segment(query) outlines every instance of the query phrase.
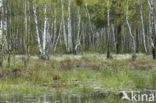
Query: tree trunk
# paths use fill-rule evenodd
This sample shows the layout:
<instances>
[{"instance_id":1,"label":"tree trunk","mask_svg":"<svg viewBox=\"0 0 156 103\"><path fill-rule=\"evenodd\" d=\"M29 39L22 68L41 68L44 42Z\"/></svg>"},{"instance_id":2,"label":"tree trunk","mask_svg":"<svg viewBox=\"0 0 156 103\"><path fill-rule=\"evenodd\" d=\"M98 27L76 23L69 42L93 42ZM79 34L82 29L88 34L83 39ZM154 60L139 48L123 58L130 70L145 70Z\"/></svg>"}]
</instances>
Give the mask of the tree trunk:
<instances>
[{"instance_id":1,"label":"tree trunk","mask_svg":"<svg viewBox=\"0 0 156 103\"><path fill-rule=\"evenodd\" d=\"M134 35L132 33L131 26L129 22L129 16L128 11L129 9L128 0L127 1L127 12L126 19L129 31L129 33L132 39L133 45L133 49L132 60L134 61L136 58L136 45Z\"/></svg>"},{"instance_id":2,"label":"tree trunk","mask_svg":"<svg viewBox=\"0 0 156 103\"><path fill-rule=\"evenodd\" d=\"M113 39L115 52L117 51L117 47L116 36L114 26L112 23L112 27Z\"/></svg>"},{"instance_id":3,"label":"tree trunk","mask_svg":"<svg viewBox=\"0 0 156 103\"><path fill-rule=\"evenodd\" d=\"M60 27L57 39L56 39L54 47L54 51L56 51L56 48L58 43L61 36L62 30L62 26L63 22L62 24L63 20L62 22L61 20Z\"/></svg>"},{"instance_id":4,"label":"tree trunk","mask_svg":"<svg viewBox=\"0 0 156 103\"><path fill-rule=\"evenodd\" d=\"M3 61L3 54L2 50L3 52L2 47L2 42L3 28L3 0L0 0L0 4L1 2L0 7L0 11L1 9L0 14L1 12L0 17L0 67L2 67Z\"/></svg>"},{"instance_id":5,"label":"tree trunk","mask_svg":"<svg viewBox=\"0 0 156 103\"><path fill-rule=\"evenodd\" d=\"M136 29L136 53L139 53L139 36L138 29Z\"/></svg>"},{"instance_id":6,"label":"tree trunk","mask_svg":"<svg viewBox=\"0 0 156 103\"><path fill-rule=\"evenodd\" d=\"M27 65L28 57L27 59L28 51L28 47L27 49L28 43L27 45L28 41L27 43L28 39L28 31L27 27L28 29L27 20L27 0L25 0L25 12L24 10L25 16L25 33L24 37L25 35L24 40L24 48L25 54L23 54L24 58L23 56L24 62L24 67L28 66Z\"/></svg>"},{"instance_id":7,"label":"tree trunk","mask_svg":"<svg viewBox=\"0 0 156 103\"><path fill-rule=\"evenodd\" d=\"M36 4L33 4L33 9L35 22L36 29L36 33L38 44L40 56L42 54L42 50L40 38L39 32L38 23L36 11Z\"/></svg>"},{"instance_id":8,"label":"tree trunk","mask_svg":"<svg viewBox=\"0 0 156 103\"><path fill-rule=\"evenodd\" d=\"M44 27L43 40L43 52L41 58L42 59L46 59L46 39L47 35L46 37L47 33L47 22L48 18L46 16L47 8L47 4L45 2L44 13L45 16L44 21Z\"/></svg>"},{"instance_id":9,"label":"tree trunk","mask_svg":"<svg viewBox=\"0 0 156 103\"><path fill-rule=\"evenodd\" d=\"M154 1L152 0L148 0L148 4L150 9L149 22L150 36L151 45L152 49L152 53L153 59L156 59L156 30L153 28L155 28L154 24L155 26L154 21L154 7L153 9L154 5Z\"/></svg>"},{"instance_id":10,"label":"tree trunk","mask_svg":"<svg viewBox=\"0 0 156 103\"><path fill-rule=\"evenodd\" d=\"M92 42L93 46L95 44L94 39L93 28L92 27L90 14L88 10L88 5L86 1L85 5L86 11L87 17L88 15L89 28L91 32L92 33L88 35L90 36L88 37L91 44Z\"/></svg>"},{"instance_id":11,"label":"tree trunk","mask_svg":"<svg viewBox=\"0 0 156 103\"><path fill-rule=\"evenodd\" d=\"M73 47L72 38L72 34L71 21L71 0L68 0L68 44L67 53L69 53L69 54L73 52Z\"/></svg>"},{"instance_id":12,"label":"tree trunk","mask_svg":"<svg viewBox=\"0 0 156 103\"><path fill-rule=\"evenodd\" d=\"M77 7L78 15L78 20L77 33L77 39L75 47L75 55L77 53L77 49L79 45L80 47L80 31L81 19L80 11L80 7Z\"/></svg>"},{"instance_id":13,"label":"tree trunk","mask_svg":"<svg viewBox=\"0 0 156 103\"><path fill-rule=\"evenodd\" d=\"M143 17L142 6L142 1L140 2L139 0L140 6L140 16L141 20L142 30L143 42L146 55L147 53L146 40L145 34L144 23Z\"/></svg>"},{"instance_id":14,"label":"tree trunk","mask_svg":"<svg viewBox=\"0 0 156 103\"><path fill-rule=\"evenodd\" d=\"M66 28L64 18L64 6L63 2L64 4L63 0L61 0L62 8L62 22L63 30L64 42L67 50L67 41Z\"/></svg>"},{"instance_id":15,"label":"tree trunk","mask_svg":"<svg viewBox=\"0 0 156 103\"><path fill-rule=\"evenodd\" d=\"M108 0L107 9L107 27L108 25L107 30L107 57L109 60L110 56L110 6L109 8L110 4L108 3L111 1Z\"/></svg>"},{"instance_id":16,"label":"tree trunk","mask_svg":"<svg viewBox=\"0 0 156 103\"><path fill-rule=\"evenodd\" d=\"M117 47L116 52L117 54L121 53L121 25L118 25L117 28Z\"/></svg>"},{"instance_id":17,"label":"tree trunk","mask_svg":"<svg viewBox=\"0 0 156 103\"><path fill-rule=\"evenodd\" d=\"M152 48L152 53L153 59L156 59L156 49L154 48Z\"/></svg>"}]
</instances>

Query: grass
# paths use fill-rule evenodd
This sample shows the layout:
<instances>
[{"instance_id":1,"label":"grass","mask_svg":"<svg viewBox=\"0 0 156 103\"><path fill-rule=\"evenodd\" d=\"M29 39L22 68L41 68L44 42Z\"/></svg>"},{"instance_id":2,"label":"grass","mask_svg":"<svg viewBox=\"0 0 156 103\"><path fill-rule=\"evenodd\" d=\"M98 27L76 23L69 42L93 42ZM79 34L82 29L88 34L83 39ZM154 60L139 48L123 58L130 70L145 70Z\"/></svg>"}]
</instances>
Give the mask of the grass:
<instances>
[{"instance_id":1,"label":"grass","mask_svg":"<svg viewBox=\"0 0 156 103\"><path fill-rule=\"evenodd\" d=\"M30 58L27 68L23 67L23 63L22 59L18 57L15 63L11 63L11 67L9 68L6 67L7 63L6 59L4 60L4 64L3 68L0 68L0 93L13 93L15 92L27 94L38 94L51 91L60 90L58 91L78 92L83 93L99 91L110 91L115 93L119 90L144 89L155 89L156 85L156 72L155 74L156 68L156 62L150 56L140 55L137 60L132 62L130 58L123 58L120 54L120 57L116 56L112 59L105 59L105 55L94 54L93 55L87 54L89 55L70 56L66 55L67 56L60 56L58 55L52 58L48 61Z\"/></svg>"}]
</instances>

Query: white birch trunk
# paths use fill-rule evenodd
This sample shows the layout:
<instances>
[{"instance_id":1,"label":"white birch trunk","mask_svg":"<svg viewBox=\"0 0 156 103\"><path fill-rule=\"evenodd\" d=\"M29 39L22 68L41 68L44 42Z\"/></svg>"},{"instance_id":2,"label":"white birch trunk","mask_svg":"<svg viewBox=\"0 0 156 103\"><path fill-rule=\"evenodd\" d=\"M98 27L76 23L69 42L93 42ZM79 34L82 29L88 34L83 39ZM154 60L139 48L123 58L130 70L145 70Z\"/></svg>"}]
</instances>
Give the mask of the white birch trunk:
<instances>
[{"instance_id":1,"label":"white birch trunk","mask_svg":"<svg viewBox=\"0 0 156 103\"><path fill-rule=\"evenodd\" d=\"M150 23L150 30L151 28L150 32L151 36L150 37L151 41L150 39L151 43L152 51L153 59L156 59L156 31L155 26L156 24L154 24L155 22L154 18L155 19L154 15L155 17L154 12L154 1L152 0L148 0L148 2L150 10L150 17L152 18L149 18L150 20L151 25Z\"/></svg>"},{"instance_id":2,"label":"white birch trunk","mask_svg":"<svg viewBox=\"0 0 156 103\"><path fill-rule=\"evenodd\" d=\"M154 48L155 47L154 42L152 38L153 34L153 27L154 23L154 19L153 15L154 17L153 11L152 0L148 0L148 4L150 9L149 20L149 28L150 36L150 40L152 48Z\"/></svg>"},{"instance_id":3,"label":"white birch trunk","mask_svg":"<svg viewBox=\"0 0 156 103\"><path fill-rule=\"evenodd\" d=\"M91 31L91 34L93 35L89 35L90 43L93 39L93 45L94 43L93 31L92 27L90 14L88 10L88 5L86 1L84 2L86 2L85 5L86 10L86 14L88 17L89 23L89 27Z\"/></svg>"},{"instance_id":4,"label":"white birch trunk","mask_svg":"<svg viewBox=\"0 0 156 103\"><path fill-rule=\"evenodd\" d=\"M152 48L154 47L154 44L152 38L152 31L151 18L151 13L149 13L149 34L148 38Z\"/></svg>"},{"instance_id":5,"label":"white birch trunk","mask_svg":"<svg viewBox=\"0 0 156 103\"><path fill-rule=\"evenodd\" d=\"M0 0L0 6L2 15L1 13L0 16L1 14L0 21L0 45L2 45L2 38L3 26L3 18L2 20L3 14L3 0Z\"/></svg>"},{"instance_id":6,"label":"white birch trunk","mask_svg":"<svg viewBox=\"0 0 156 103\"><path fill-rule=\"evenodd\" d=\"M25 54L23 55L24 57L24 65L26 68L27 64L28 56L28 52L27 48L28 49L27 47L28 43L27 45L28 41L27 43L28 39L27 41L28 37L27 39L28 34L27 30L28 31L27 27L28 29L27 24L27 0L25 0L25 12L24 10L25 18L25 29L24 42L24 48Z\"/></svg>"},{"instance_id":7,"label":"white birch trunk","mask_svg":"<svg viewBox=\"0 0 156 103\"><path fill-rule=\"evenodd\" d=\"M88 10L88 6L87 2L85 3L86 11L89 21L89 25L92 33L93 33L93 30L91 24L91 19L90 14Z\"/></svg>"},{"instance_id":8,"label":"white birch trunk","mask_svg":"<svg viewBox=\"0 0 156 103\"><path fill-rule=\"evenodd\" d=\"M24 11L25 15L25 36L24 41L25 39L25 46L24 44L25 48L26 51L26 44L27 32L27 0L25 0L25 13Z\"/></svg>"},{"instance_id":9,"label":"white birch trunk","mask_svg":"<svg viewBox=\"0 0 156 103\"><path fill-rule=\"evenodd\" d=\"M154 25L155 35L156 37L156 16L154 20Z\"/></svg>"},{"instance_id":10,"label":"white birch trunk","mask_svg":"<svg viewBox=\"0 0 156 103\"><path fill-rule=\"evenodd\" d=\"M37 16L36 9L36 4L33 4L33 7L34 17L36 29L36 33L38 44L39 49L40 53L41 54L42 54L42 50L40 38L38 24Z\"/></svg>"},{"instance_id":11,"label":"white birch trunk","mask_svg":"<svg viewBox=\"0 0 156 103\"><path fill-rule=\"evenodd\" d=\"M8 45L7 47L8 43L7 41L8 29L7 30L8 23L7 25L8 21L8 18L6 17L7 18L3 18L3 20L4 24L2 28L4 28L2 29L6 31L4 35L4 39L3 46L2 47L7 50L8 50ZM3 12L6 11L5 14L5 16L8 14L7 9L5 11L3 8ZM2 33L3 35L3 30ZM3 4L3 3L2 2L2 4Z\"/></svg>"},{"instance_id":12,"label":"white birch trunk","mask_svg":"<svg viewBox=\"0 0 156 103\"><path fill-rule=\"evenodd\" d=\"M114 25L112 23L111 27L112 27L113 39L115 50L116 52L116 46L117 48L116 44L117 45L115 33Z\"/></svg>"},{"instance_id":13,"label":"white birch trunk","mask_svg":"<svg viewBox=\"0 0 156 103\"><path fill-rule=\"evenodd\" d=\"M145 35L144 22L143 18L142 5L142 1L140 2L139 0L140 6L140 15L142 28L142 33L144 46L145 52L147 54L146 39Z\"/></svg>"},{"instance_id":14,"label":"white birch trunk","mask_svg":"<svg viewBox=\"0 0 156 103\"><path fill-rule=\"evenodd\" d=\"M151 27L153 33L154 30L154 11L153 4L153 0L148 0L148 4L150 9L151 21Z\"/></svg>"},{"instance_id":15,"label":"white birch trunk","mask_svg":"<svg viewBox=\"0 0 156 103\"><path fill-rule=\"evenodd\" d=\"M126 19L129 31L130 37L132 38L133 46L133 52L132 59L136 60L135 59L136 55L136 45L134 35L132 33L131 26L129 22L129 15L128 10L129 12L129 7L128 0L127 1L127 10Z\"/></svg>"},{"instance_id":16,"label":"white birch trunk","mask_svg":"<svg viewBox=\"0 0 156 103\"><path fill-rule=\"evenodd\" d=\"M61 36L62 30L62 26L63 22L62 24L63 21L61 21L60 26L59 33L54 45L54 51L55 53L56 49L58 43Z\"/></svg>"},{"instance_id":17,"label":"white birch trunk","mask_svg":"<svg viewBox=\"0 0 156 103\"><path fill-rule=\"evenodd\" d=\"M1 12L0 16L1 14L0 21L0 67L2 67L3 61L3 54L2 45L3 45L2 41L3 29L4 31L3 24L3 0L0 0L0 8Z\"/></svg>"},{"instance_id":18,"label":"white birch trunk","mask_svg":"<svg viewBox=\"0 0 156 103\"><path fill-rule=\"evenodd\" d=\"M77 29L78 31L77 36L77 40L75 48L75 50L76 52L79 45L80 47L80 31L81 19L80 11L80 7L77 7L78 15L78 24Z\"/></svg>"},{"instance_id":19,"label":"white birch trunk","mask_svg":"<svg viewBox=\"0 0 156 103\"><path fill-rule=\"evenodd\" d=\"M46 37L47 33L47 22L48 18L46 16L47 8L47 4L45 2L44 13L45 16L44 21L44 27L43 40L43 51L42 55L45 56L46 54L46 39L47 35Z\"/></svg>"},{"instance_id":20,"label":"white birch trunk","mask_svg":"<svg viewBox=\"0 0 156 103\"><path fill-rule=\"evenodd\" d=\"M72 48L72 34L71 21L71 0L68 0L68 45L67 52L70 53L73 51Z\"/></svg>"},{"instance_id":21,"label":"white birch trunk","mask_svg":"<svg viewBox=\"0 0 156 103\"><path fill-rule=\"evenodd\" d=\"M63 30L64 42L67 49L67 39L66 30L64 18L64 4L63 0L61 0L62 10L62 22Z\"/></svg>"},{"instance_id":22,"label":"white birch trunk","mask_svg":"<svg viewBox=\"0 0 156 103\"><path fill-rule=\"evenodd\" d=\"M82 23L82 29L83 27L82 33L83 45L84 47L85 45L85 32L84 23Z\"/></svg>"},{"instance_id":23,"label":"white birch trunk","mask_svg":"<svg viewBox=\"0 0 156 103\"><path fill-rule=\"evenodd\" d=\"M107 58L110 58L110 1L108 0L107 3Z\"/></svg>"},{"instance_id":24,"label":"white birch trunk","mask_svg":"<svg viewBox=\"0 0 156 103\"><path fill-rule=\"evenodd\" d=\"M54 49L56 38L57 38L56 35L57 30L56 23L57 22L56 17L56 8L54 11L55 17L54 21L54 25L53 38L53 46L52 46Z\"/></svg>"}]
</instances>

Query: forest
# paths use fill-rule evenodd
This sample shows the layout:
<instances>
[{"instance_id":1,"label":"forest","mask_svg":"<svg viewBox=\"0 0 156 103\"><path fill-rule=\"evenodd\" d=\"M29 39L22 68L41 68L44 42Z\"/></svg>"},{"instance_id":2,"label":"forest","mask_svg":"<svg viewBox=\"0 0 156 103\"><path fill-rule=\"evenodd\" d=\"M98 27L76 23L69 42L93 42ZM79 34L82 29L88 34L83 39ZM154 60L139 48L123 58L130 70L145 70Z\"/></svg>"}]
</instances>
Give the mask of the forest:
<instances>
[{"instance_id":1,"label":"forest","mask_svg":"<svg viewBox=\"0 0 156 103\"><path fill-rule=\"evenodd\" d=\"M127 103L127 101L123 100L121 95L125 94L120 91L139 90L150 95L149 91L156 89L156 0L0 0L0 79L0 102L13 103L54 103L58 102L63 103ZM24 97L31 93L31 98L26 98ZM147 97L145 102L152 102ZM139 100L135 98L135 101L131 100L133 102L138 102ZM33 99L30 101L24 101L24 100ZM5 94L9 95L7 97L3 96Z\"/></svg>"}]
</instances>

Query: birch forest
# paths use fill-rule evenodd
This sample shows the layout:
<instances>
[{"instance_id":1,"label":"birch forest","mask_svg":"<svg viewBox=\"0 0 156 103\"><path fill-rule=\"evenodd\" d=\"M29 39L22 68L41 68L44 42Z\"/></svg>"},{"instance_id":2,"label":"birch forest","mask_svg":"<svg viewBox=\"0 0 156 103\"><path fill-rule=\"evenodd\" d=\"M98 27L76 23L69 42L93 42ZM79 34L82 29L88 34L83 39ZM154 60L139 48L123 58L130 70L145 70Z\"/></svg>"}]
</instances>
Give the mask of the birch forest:
<instances>
[{"instance_id":1,"label":"birch forest","mask_svg":"<svg viewBox=\"0 0 156 103\"><path fill-rule=\"evenodd\" d=\"M13 55L20 54L26 56L27 60L31 55L39 55L41 59L48 59L50 55L53 55L54 53L71 54L75 54L85 52L91 52L106 53L109 59L112 53L118 54L127 53L131 53L134 55L137 53L143 53L151 55L152 54L154 60L156 57L156 32L155 1L153 0L126 0L122 1L110 0L53 0L15 0L9 1L5 0L1 0L1 48L3 53L7 55Z\"/></svg>"},{"instance_id":2,"label":"birch forest","mask_svg":"<svg viewBox=\"0 0 156 103\"><path fill-rule=\"evenodd\" d=\"M144 88L156 89L156 45L156 0L0 0L0 84L0 94L6 93L6 92L11 94L14 91L20 91L16 95L22 95L19 93L21 90L25 94L28 92L33 94L34 88L42 94L46 90L46 94L41 102L42 103L56 103L56 101L49 98L60 98L60 103L105 103L102 96L101 101L98 102L94 99L87 99L80 94L73 99L71 95L64 96L65 99L61 99L62 95L58 97L53 97L53 95L48 96L49 91L55 87L64 92L64 88L72 89L82 91L86 93L93 91L93 88L98 88L99 91L104 91L108 90L110 94L115 93L115 90L136 89ZM119 101L122 99L114 97L110 99L106 96L108 103L126 103ZM18 97L19 101L16 101L8 99L6 103L40 103L40 102L25 102ZM97 85L94 87L89 87L82 83L82 81L87 82L89 81ZM18 85L19 88L10 87L14 84ZM0 96L0 102L5 101L3 97ZM21 87L22 84L26 86L25 90ZM45 90L44 86L51 89ZM114 88L113 91L107 88ZM99 96L94 90L93 94L96 94ZM118 78L117 80L112 78ZM147 83L148 80L151 83ZM114 102L110 102L111 99Z\"/></svg>"}]
</instances>

